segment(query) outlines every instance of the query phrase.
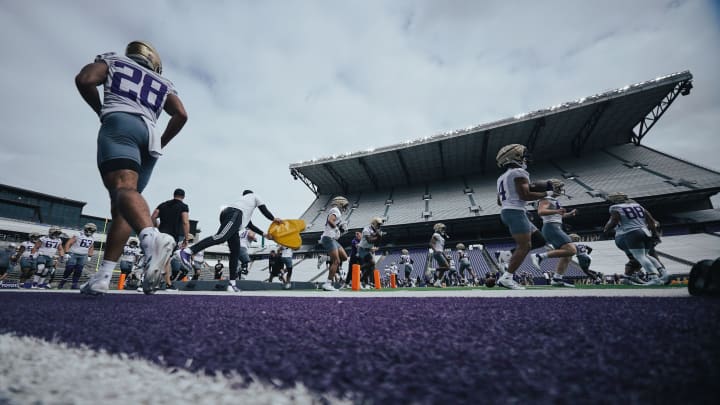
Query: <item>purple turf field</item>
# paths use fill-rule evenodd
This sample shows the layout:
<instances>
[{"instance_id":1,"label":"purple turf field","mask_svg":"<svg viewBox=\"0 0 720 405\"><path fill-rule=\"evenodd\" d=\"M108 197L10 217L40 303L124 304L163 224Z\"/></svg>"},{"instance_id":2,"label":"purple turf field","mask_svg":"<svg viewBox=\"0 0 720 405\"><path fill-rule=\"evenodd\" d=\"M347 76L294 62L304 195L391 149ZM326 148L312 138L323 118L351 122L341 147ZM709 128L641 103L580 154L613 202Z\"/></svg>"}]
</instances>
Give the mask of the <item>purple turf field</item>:
<instances>
[{"instance_id":1,"label":"purple turf field","mask_svg":"<svg viewBox=\"0 0 720 405\"><path fill-rule=\"evenodd\" d=\"M19 292L2 295L3 309L0 313L0 333L13 333L138 356L167 366L214 372L236 372L281 386L301 382L315 392L331 394L361 403L624 403L717 403L720 391L720 300L688 297L562 297L488 298L447 297L427 298L325 298L116 294L95 298L72 294Z\"/></svg>"}]
</instances>

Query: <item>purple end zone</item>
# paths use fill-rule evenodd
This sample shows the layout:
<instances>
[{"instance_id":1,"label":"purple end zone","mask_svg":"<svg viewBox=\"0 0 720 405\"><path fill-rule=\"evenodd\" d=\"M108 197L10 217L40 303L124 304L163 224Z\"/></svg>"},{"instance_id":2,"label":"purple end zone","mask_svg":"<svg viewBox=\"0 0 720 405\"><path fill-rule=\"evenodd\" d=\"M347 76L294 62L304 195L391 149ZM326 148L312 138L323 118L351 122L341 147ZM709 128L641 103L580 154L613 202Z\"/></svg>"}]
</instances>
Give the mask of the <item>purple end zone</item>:
<instances>
[{"instance_id":1,"label":"purple end zone","mask_svg":"<svg viewBox=\"0 0 720 405\"><path fill-rule=\"evenodd\" d=\"M481 402L582 403L700 403L720 398L720 300L693 298L568 297L564 298L333 298L108 295L95 299L70 294L3 293L0 332L10 332L146 358L171 367L183 367L192 359L190 369L240 373L289 385L300 381L314 391L333 393L368 403L477 403Z\"/></svg>"}]
</instances>

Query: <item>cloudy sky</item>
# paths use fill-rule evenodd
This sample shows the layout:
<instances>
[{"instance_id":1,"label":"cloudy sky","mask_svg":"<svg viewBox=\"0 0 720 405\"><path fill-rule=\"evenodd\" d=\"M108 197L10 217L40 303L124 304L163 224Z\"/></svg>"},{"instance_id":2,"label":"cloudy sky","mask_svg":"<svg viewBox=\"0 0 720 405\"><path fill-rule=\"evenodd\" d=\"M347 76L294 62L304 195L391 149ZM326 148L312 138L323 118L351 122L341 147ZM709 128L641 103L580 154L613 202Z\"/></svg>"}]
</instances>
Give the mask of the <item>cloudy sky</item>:
<instances>
[{"instance_id":1,"label":"cloudy sky","mask_svg":"<svg viewBox=\"0 0 720 405\"><path fill-rule=\"evenodd\" d=\"M292 180L287 166L292 162L367 149L493 121L678 71L691 70L695 85L691 96L679 98L645 139L647 145L720 171L720 137L720 5L711 1L477 1L473 0L181 1L28 1L0 0L0 101L1 183L87 202L86 215L109 216L109 204L95 165L95 144L99 122L74 88L74 75L99 52L122 52L129 41L141 38L154 44L162 56L165 76L174 82L191 118L181 133L166 149L144 194L152 208L170 196L175 186L185 188L192 215L207 235L216 228L219 209L249 188L260 194L277 217L298 218L315 198L301 182ZM258 213L254 221L264 228L268 224Z\"/></svg>"}]
</instances>

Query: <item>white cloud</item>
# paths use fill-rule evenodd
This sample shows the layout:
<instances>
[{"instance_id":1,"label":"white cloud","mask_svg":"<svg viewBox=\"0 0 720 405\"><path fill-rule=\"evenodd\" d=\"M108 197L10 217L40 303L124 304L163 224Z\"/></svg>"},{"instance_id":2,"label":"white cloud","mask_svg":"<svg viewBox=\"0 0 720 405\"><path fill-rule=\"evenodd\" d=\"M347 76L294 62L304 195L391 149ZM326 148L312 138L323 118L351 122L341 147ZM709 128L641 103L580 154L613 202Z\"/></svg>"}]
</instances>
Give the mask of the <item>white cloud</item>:
<instances>
[{"instance_id":1,"label":"white cloud","mask_svg":"<svg viewBox=\"0 0 720 405\"><path fill-rule=\"evenodd\" d=\"M237 198L243 189L251 188L263 196L275 215L298 218L314 198L301 182L292 180L287 165L292 162L377 147L508 117L688 68L696 77L692 96L679 98L646 138L646 144L718 170L716 133L720 119L720 36L717 6L711 2L659 2L651 0L631 2L515 2L438 1L195 2L92 1L68 3L47 1L0 3L0 47L3 57L0 67L2 142L1 157L9 169L0 174L0 182L89 202L84 212L93 215L109 215L107 198L95 166L95 139L99 123L74 89L73 76L98 53L121 50L132 39L146 39L155 44L163 58L165 75L175 83L191 119L167 149L145 194L151 206L171 197L174 187L185 187L192 219L198 219L206 235L217 226L218 207Z\"/></svg>"}]
</instances>

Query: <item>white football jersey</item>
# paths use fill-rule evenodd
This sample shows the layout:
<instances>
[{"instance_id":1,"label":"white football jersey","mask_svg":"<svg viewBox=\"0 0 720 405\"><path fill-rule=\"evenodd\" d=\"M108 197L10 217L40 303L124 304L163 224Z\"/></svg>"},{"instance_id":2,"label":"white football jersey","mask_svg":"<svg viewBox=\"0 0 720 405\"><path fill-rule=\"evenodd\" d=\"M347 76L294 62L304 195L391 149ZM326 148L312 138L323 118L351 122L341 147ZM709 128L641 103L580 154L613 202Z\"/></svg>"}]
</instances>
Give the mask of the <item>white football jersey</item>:
<instances>
[{"instance_id":1,"label":"white football jersey","mask_svg":"<svg viewBox=\"0 0 720 405\"><path fill-rule=\"evenodd\" d=\"M377 236L380 230L375 230L371 225L367 225L362 232L362 236L361 240L358 244L358 247L365 249L371 249L374 245L368 238Z\"/></svg>"},{"instance_id":2,"label":"white football jersey","mask_svg":"<svg viewBox=\"0 0 720 405\"><path fill-rule=\"evenodd\" d=\"M444 247L445 239L438 233L434 233L431 239L431 243L432 249L436 252L442 252L444 251Z\"/></svg>"},{"instance_id":3,"label":"white football jersey","mask_svg":"<svg viewBox=\"0 0 720 405\"><path fill-rule=\"evenodd\" d=\"M25 248L24 249L21 257L28 257L30 256L35 245L36 244L30 241L26 241L21 243L21 246Z\"/></svg>"},{"instance_id":4,"label":"white football jersey","mask_svg":"<svg viewBox=\"0 0 720 405\"><path fill-rule=\"evenodd\" d=\"M40 244L38 250L38 254L41 255L53 257L57 252L58 248L62 242L60 238L52 238L49 236L43 236L39 238Z\"/></svg>"},{"instance_id":5,"label":"white football jersey","mask_svg":"<svg viewBox=\"0 0 720 405\"><path fill-rule=\"evenodd\" d=\"M142 116L155 124L164 107L168 94L178 95L171 81L137 63L133 60L125 56L111 52L96 56L95 62L103 62L108 65L109 70L104 87L104 98L101 116L114 112L124 112Z\"/></svg>"},{"instance_id":6,"label":"white football jersey","mask_svg":"<svg viewBox=\"0 0 720 405\"><path fill-rule=\"evenodd\" d=\"M410 264L411 260L409 255L401 255L400 258L400 263L403 264Z\"/></svg>"},{"instance_id":7,"label":"white football jersey","mask_svg":"<svg viewBox=\"0 0 720 405\"><path fill-rule=\"evenodd\" d=\"M281 257L286 258L292 258L293 256L293 250L289 248L285 248L282 250Z\"/></svg>"},{"instance_id":8,"label":"white football jersey","mask_svg":"<svg viewBox=\"0 0 720 405\"><path fill-rule=\"evenodd\" d=\"M526 210L526 201L520 199L519 195L516 189L515 182L515 178L525 178L530 182L529 174L526 170L519 168L510 168L497 179L497 192L503 209Z\"/></svg>"},{"instance_id":9,"label":"white football jersey","mask_svg":"<svg viewBox=\"0 0 720 405\"><path fill-rule=\"evenodd\" d=\"M340 211L338 207L332 207L329 212L326 221L324 230L321 236L322 237L326 236L330 237L334 239L338 239L341 235L337 225L340 224L342 216ZM336 227L332 228L329 224L329 219L331 215L336 215L336 222L335 220Z\"/></svg>"},{"instance_id":10,"label":"white football jersey","mask_svg":"<svg viewBox=\"0 0 720 405\"><path fill-rule=\"evenodd\" d=\"M70 247L69 252L74 254L87 255L90 247L92 247L95 241L94 236L88 236L83 233L85 232L78 232L75 236L75 240L74 244Z\"/></svg>"},{"instance_id":11,"label":"white football jersey","mask_svg":"<svg viewBox=\"0 0 720 405\"><path fill-rule=\"evenodd\" d=\"M563 223L563 218L561 214L553 214L541 216L543 223ZM548 200L549 204L548 208L554 210L560 209L561 205L557 199L553 197L546 197L541 200Z\"/></svg>"},{"instance_id":12,"label":"white football jersey","mask_svg":"<svg viewBox=\"0 0 720 405\"><path fill-rule=\"evenodd\" d=\"M620 221L616 227L616 235L620 235L639 229L647 230L645 218L645 212L642 206L641 206L635 202L628 202L612 205L609 209L610 213L615 212L619 214ZM649 235L649 231L645 232Z\"/></svg>"}]
</instances>

